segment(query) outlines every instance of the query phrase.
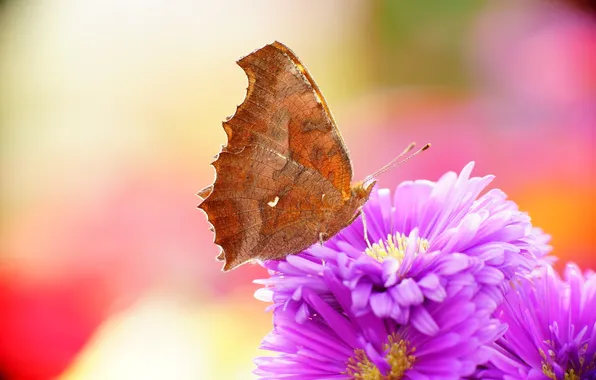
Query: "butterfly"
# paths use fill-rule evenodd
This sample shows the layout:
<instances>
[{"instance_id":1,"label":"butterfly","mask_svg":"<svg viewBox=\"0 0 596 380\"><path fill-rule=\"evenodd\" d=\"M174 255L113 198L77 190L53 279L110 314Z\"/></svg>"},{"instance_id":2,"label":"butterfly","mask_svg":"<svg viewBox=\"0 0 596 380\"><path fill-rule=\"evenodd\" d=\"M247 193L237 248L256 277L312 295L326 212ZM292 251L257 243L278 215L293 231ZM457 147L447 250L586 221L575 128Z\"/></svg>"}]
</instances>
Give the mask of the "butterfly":
<instances>
[{"instance_id":1,"label":"butterfly","mask_svg":"<svg viewBox=\"0 0 596 380\"><path fill-rule=\"evenodd\" d=\"M324 97L307 69L290 49L281 43L274 42L238 60L238 65L245 71L249 82L246 98L233 115L223 122L228 141L212 164L216 170L215 182L198 193L203 200L198 207L206 213L215 235L215 241L222 249L217 259L224 262L223 270L227 271L252 260L265 260L278 259L301 251L318 242L322 243L356 220L369 197L379 174L396 163L392 162L361 182L352 183L353 173L349 153Z\"/></svg>"}]
</instances>

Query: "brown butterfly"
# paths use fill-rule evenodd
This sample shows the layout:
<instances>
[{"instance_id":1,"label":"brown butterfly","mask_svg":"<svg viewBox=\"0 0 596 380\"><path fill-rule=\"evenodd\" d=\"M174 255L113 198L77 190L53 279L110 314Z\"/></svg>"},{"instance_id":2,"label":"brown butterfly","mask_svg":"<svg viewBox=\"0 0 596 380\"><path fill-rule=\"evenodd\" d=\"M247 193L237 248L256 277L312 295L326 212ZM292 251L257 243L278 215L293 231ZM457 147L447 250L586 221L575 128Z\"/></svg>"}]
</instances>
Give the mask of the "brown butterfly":
<instances>
[{"instance_id":1,"label":"brown butterfly","mask_svg":"<svg viewBox=\"0 0 596 380\"><path fill-rule=\"evenodd\" d=\"M395 163L391 163L361 182L352 184L352 168L348 151L324 98L309 72L291 50L279 42L274 42L237 61L238 65L246 72L249 82L246 99L237 109L234 115L222 123L229 140L212 164L216 170L215 183L197 194L205 200L198 206L206 213L215 233L215 243L223 248L217 260L225 261L223 270L227 271L253 259L265 260L278 259L303 250L317 242L322 243L356 220L369 196L379 174Z\"/></svg>"}]
</instances>

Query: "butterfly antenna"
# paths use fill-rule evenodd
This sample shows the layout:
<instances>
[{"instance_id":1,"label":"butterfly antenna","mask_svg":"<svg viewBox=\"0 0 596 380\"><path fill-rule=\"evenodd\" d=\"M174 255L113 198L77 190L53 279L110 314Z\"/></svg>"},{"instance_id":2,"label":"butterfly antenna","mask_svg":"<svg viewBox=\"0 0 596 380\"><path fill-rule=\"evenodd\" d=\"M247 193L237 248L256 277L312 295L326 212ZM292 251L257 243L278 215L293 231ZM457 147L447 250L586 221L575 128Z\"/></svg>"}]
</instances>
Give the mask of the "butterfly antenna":
<instances>
[{"instance_id":1,"label":"butterfly antenna","mask_svg":"<svg viewBox=\"0 0 596 380\"><path fill-rule=\"evenodd\" d=\"M378 170L374 173L366 177L363 181L364 185L372 180L376 179L382 174L398 166L414 157L424 151L430 148L431 144L428 143L418 150L405 158L401 158L415 148L416 143L411 143L406 149L396 157L384 166Z\"/></svg>"}]
</instances>

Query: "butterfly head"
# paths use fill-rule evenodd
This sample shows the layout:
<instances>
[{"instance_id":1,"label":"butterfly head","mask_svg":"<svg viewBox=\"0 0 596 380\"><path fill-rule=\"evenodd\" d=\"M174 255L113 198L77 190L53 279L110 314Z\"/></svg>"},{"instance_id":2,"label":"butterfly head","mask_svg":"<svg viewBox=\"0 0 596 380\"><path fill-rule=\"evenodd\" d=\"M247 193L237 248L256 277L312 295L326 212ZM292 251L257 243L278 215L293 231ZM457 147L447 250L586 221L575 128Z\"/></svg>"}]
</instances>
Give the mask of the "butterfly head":
<instances>
[{"instance_id":1,"label":"butterfly head","mask_svg":"<svg viewBox=\"0 0 596 380\"><path fill-rule=\"evenodd\" d=\"M351 186L351 197L350 202L352 202L352 207L356 210L360 209L368 200L373 189L377 181L375 180L365 182L360 182L356 183Z\"/></svg>"}]
</instances>

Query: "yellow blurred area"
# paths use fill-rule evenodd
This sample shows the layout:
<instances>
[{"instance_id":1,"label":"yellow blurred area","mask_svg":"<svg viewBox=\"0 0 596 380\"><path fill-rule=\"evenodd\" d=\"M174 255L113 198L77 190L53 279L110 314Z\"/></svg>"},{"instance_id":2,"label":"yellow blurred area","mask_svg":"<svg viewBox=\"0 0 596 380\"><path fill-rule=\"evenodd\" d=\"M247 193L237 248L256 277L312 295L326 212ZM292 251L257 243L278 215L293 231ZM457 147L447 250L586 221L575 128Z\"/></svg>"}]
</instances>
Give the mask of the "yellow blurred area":
<instances>
[{"instance_id":1,"label":"yellow blurred area","mask_svg":"<svg viewBox=\"0 0 596 380\"><path fill-rule=\"evenodd\" d=\"M10 161L4 160L5 189L9 206L54 197L80 197L100 186L108 186L117 173L149 164L153 166L170 165L183 157L192 162L206 162L215 153L224 136L219 124L225 116L231 114L244 97L246 81L242 72L233 62L241 56L274 39L280 39L299 50L311 66L326 60L318 53L349 39L350 10L337 1L319 5L314 1L301 3L300 7L279 4L274 1L259 1L248 7L241 2L151 1L62 1L10 2L4 6L2 29L2 73L4 98L2 104L3 130ZM71 181L75 173L85 173L85 181ZM210 170L208 165L196 165L198 170L205 173ZM65 184L58 190L55 183Z\"/></svg>"},{"instance_id":2,"label":"yellow blurred area","mask_svg":"<svg viewBox=\"0 0 596 380\"><path fill-rule=\"evenodd\" d=\"M86 379L162 379L166 378L187 379L219 378L226 379L247 379L253 368L252 359L260 353L252 343L261 339L270 327L260 308L229 300L225 305L200 306L189 300L177 299L171 295L158 295L152 294L138 301L130 311L114 316L103 324L74 364L61 378L65 380ZM249 326L238 321L248 318L254 322Z\"/></svg>"},{"instance_id":3,"label":"yellow blurred area","mask_svg":"<svg viewBox=\"0 0 596 380\"><path fill-rule=\"evenodd\" d=\"M17 378L42 378L67 364L65 379L249 378L259 342L271 326L263 304L253 299L251 280L265 274L256 267L244 268L240 274L222 274L203 214L195 208L199 200L194 194L212 181L213 171L209 164L225 138L220 122L243 100L247 80L234 60L275 39L295 48L318 76L329 100L347 96L329 84L358 69L354 53L344 49L357 32L365 10L362 3L344 1L285 3L274 1L241 2L56 0L52 1L9 1L0 7L0 88L2 215L0 274L9 282L7 307L16 310L0 321L8 353L0 353L0 374ZM39 321L23 319L33 307L18 297L47 297L35 289L58 289L56 312L52 303L43 312L60 314L55 320L41 317ZM26 336L38 324L57 333L46 340ZM358 87L362 77L354 74L343 89ZM22 361L40 362L38 371L23 369ZM58 334L72 322L74 340ZM55 357L43 353L42 345L47 351L71 350ZM87 326L74 329L74 321L90 319ZM329 55L342 62L340 70L327 60ZM152 294L163 287L170 293L166 297ZM79 277L90 281L79 287ZM73 301L84 298L89 305ZM39 355L52 357L43 362Z\"/></svg>"},{"instance_id":4,"label":"yellow blurred area","mask_svg":"<svg viewBox=\"0 0 596 380\"><path fill-rule=\"evenodd\" d=\"M553 9L539 1L494 3L472 0L435 3L342 0L286 2L271 0L244 1L148 0L4 0L0 6L0 379L248 379L261 340L271 328L271 315L264 312L266 304L253 299L253 280L267 275L258 265L246 265L230 273L222 273L213 239L195 193L213 182L214 170L209 164L226 139L220 124L244 99L248 79L234 61L276 39L289 46L307 66L328 101L351 153L357 181L395 157L410 141L431 142L434 148L381 178L380 187L393 187L401 181L422 178L434 180L448 170L459 171L468 161L477 161L474 175L497 174L496 183L554 237L555 254L593 269L595 191L594 112L590 113L596 91L596 31L570 8Z\"/></svg>"}]
</instances>

